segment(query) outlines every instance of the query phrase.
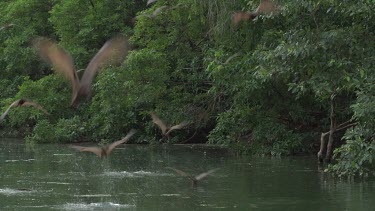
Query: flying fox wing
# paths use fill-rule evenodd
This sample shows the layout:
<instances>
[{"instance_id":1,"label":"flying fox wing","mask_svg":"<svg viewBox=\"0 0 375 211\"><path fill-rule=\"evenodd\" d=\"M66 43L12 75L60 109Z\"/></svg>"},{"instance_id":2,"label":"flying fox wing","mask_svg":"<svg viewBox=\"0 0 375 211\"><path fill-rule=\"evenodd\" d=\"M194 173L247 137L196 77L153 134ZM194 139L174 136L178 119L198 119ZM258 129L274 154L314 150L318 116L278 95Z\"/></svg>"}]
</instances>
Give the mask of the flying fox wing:
<instances>
[{"instance_id":1,"label":"flying fox wing","mask_svg":"<svg viewBox=\"0 0 375 211\"><path fill-rule=\"evenodd\" d=\"M48 63L54 66L54 70L59 73L63 74L65 77L69 79L72 85L72 102L76 97L80 86L78 76L74 64L72 57L63 49L54 42L46 38L38 38L33 40L33 45L42 59Z\"/></svg>"},{"instance_id":2,"label":"flying fox wing","mask_svg":"<svg viewBox=\"0 0 375 211\"><path fill-rule=\"evenodd\" d=\"M85 147L73 145L69 147L79 150L81 152L91 152L95 154L100 157L102 157L102 150L104 149L97 147Z\"/></svg>"},{"instance_id":3,"label":"flying fox wing","mask_svg":"<svg viewBox=\"0 0 375 211\"><path fill-rule=\"evenodd\" d=\"M166 133L167 129L167 127L162 120L153 113L151 113L151 116L154 124L158 125L161 130L162 130L162 134L164 135Z\"/></svg>"},{"instance_id":4,"label":"flying fox wing","mask_svg":"<svg viewBox=\"0 0 375 211\"><path fill-rule=\"evenodd\" d=\"M117 64L121 63L127 54L130 48L130 46L126 38L122 35L118 35L107 41L94 57L92 58L85 71L81 79L80 83L80 87L78 92L78 96L73 100L75 105L77 103L76 101L79 96L89 96L91 91L91 84L94 77L97 72L102 69L103 66L113 64Z\"/></svg>"},{"instance_id":5,"label":"flying fox wing","mask_svg":"<svg viewBox=\"0 0 375 211\"><path fill-rule=\"evenodd\" d=\"M136 132L136 131L137 130L134 129L130 130L126 136L120 140L112 143L107 146L106 150L106 154L109 155L113 149L119 145L124 143L128 141Z\"/></svg>"},{"instance_id":6,"label":"flying fox wing","mask_svg":"<svg viewBox=\"0 0 375 211\"><path fill-rule=\"evenodd\" d=\"M206 172L200 174L196 176L195 175L195 179L198 181L201 180L211 174L218 170L220 168L215 168L217 169L212 169Z\"/></svg>"},{"instance_id":7,"label":"flying fox wing","mask_svg":"<svg viewBox=\"0 0 375 211\"><path fill-rule=\"evenodd\" d=\"M189 123L186 121L184 121L179 124L171 127L166 134L167 135L172 131L174 130L181 129L188 125Z\"/></svg>"}]
</instances>

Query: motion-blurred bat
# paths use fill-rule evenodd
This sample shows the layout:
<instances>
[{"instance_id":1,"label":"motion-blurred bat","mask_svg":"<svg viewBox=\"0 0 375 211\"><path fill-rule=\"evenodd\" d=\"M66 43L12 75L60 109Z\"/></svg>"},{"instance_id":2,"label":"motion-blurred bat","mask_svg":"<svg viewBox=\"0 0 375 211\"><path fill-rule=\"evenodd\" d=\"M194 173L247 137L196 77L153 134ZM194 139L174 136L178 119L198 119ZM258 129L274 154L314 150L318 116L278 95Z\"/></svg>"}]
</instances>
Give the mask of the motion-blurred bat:
<instances>
[{"instance_id":1,"label":"motion-blurred bat","mask_svg":"<svg viewBox=\"0 0 375 211\"><path fill-rule=\"evenodd\" d=\"M154 18L164 10L168 8L168 6L162 6L160 7L159 7L156 9L150 14L143 14L139 15L134 18L133 17L133 21L135 21L139 19L139 17L143 17Z\"/></svg>"},{"instance_id":2,"label":"motion-blurred bat","mask_svg":"<svg viewBox=\"0 0 375 211\"><path fill-rule=\"evenodd\" d=\"M21 98L13 102L8 108L0 117L0 123L2 122L5 117L6 117L9 112L11 108L16 107L27 106L31 106L35 107L35 108L40 110L45 113L45 114L50 115L43 107L36 103L26 99Z\"/></svg>"},{"instance_id":3,"label":"motion-blurred bat","mask_svg":"<svg viewBox=\"0 0 375 211\"><path fill-rule=\"evenodd\" d=\"M229 57L223 64L226 65L233 59L241 55L241 54L242 53L238 52L234 54Z\"/></svg>"},{"instance_id":4,"label":"motion-blurred bat","mask_svg":"<svg viewBox=\"0 0 375 211\"><path fill-rule=\"evenodd\" d=\"M113 149L119 145L124 143L128 141L136 132L135 128L134 130L133 128L124 138L120 140L107 145L103 147L85 147L73 145L69 147L79 150L81 152L91 152L95 154L100 157L100 158L109 156Z\"/></svg>"},{"instance_id":5,"label":"motion-blurred bat","mask_svg":"<svg viewBox=\"0 0 375 211\"><path fill-rule=\"evenodd\" d=\"M69 79L72 85L72 98L71 105L75 107L79 102L79 98L84 96L89 97L91 93L91 84L95 75L103 66L113 64L118 64L122 62L126 56L130 48L130 46L126 38L122 35L118 35L106 42L96 55L92 59L88 65L80 81L79 81L77 73L75 69L73 60L71 56L54 42L48 39L44 38L35 39L33 42L34 47L42 58L43 59L54 66L56 71L62 74Z\"/></svg>"},{"instance_id":6,"label":"motion-blurred bat","mask_svg":"<svg viewBox=\"0 0 375 211\"><path fill-rule=\"evenodd\" d=\"M197 185L198 181L199 181L218 170L219 168L209 170L209 171L202 173L196 176L192 176L183 171L170 167L165 167L168 169L174 170L175 172L181 176L182 176L186 177L192 181L192 185L195 186Z\"/></svg>"},{"instance_id":7,"label":"motion-blurred bat","mask_svg":"<svg viewBox=\"0 0 375 211\"><path fill-rule=\"evenodd\" d=\"M157 1L159 0L148 0L147 2L147 6Z\"/></svg>"},{"instance_id":8,"label":"motion-blurred bat","mask_svg":"<svg viewBox=\"0 0 375 211\"><path fill-rule=\"evenodd\" d=\"M3 30L5 30L14 26L16 25L12 23L11 24L7 24L1 27L0 26L0 31Z\"/></svg>"},{"instance_id":9,"label":"motion-blurred bat","mask_svg":"<svg viewBox=\"0 0 375 211\"><path fill-rule=\"evenodd\" d=\"M142 14L137 16L132 19L132 21L133 23L139 19L141 17L147 17L152 19L159 15L161 12L171 10L184 6L186 4L180 3L176 5L171 7L169 6L161 6L157 8L150 14Z\"/></svg>"},{"instance_id":10,"label":"motion-blurred bat","mask_svg":"<svg viewBox=\"0 0 375 211\"><path fill-rule=\"evenodd\" d=\"M168 126L158 117L153 113L151 113L151 116L154 124L156 124L161 129L162 133L164 136L168 136L170 132L172 132L174 130L181 129L188 125L189 123L186 121L184 121L177 125L171 126L173 127Z\"/></svg>"},{"instance_id":11,"label":"motion-blurred bat","mask_svg":"<svg viewBox=\"0 0 375 211\"><path fill-rule=\"evenodd\" d=\"M270 0L261 0L261 1L258 7L255 11L251 12L246 11L248 12L239 11L234 13L232 17L232 23L233 25L237 25L239 22L244 21L252 20L261 14L270 14L276 12L278 9L278 5Z\"/></svg>"}]
</instances>

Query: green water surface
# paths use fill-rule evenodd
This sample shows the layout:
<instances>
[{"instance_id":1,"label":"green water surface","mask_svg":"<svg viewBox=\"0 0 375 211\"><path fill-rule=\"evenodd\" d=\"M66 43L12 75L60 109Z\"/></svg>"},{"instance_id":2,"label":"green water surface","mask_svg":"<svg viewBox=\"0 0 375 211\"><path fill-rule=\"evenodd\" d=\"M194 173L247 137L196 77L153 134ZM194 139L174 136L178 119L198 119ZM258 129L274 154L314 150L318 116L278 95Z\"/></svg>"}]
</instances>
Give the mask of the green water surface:
<instances>
[{"instance_id":1,"label":"green water surface","mask_svg":"<svg viewBox=\"0 0 375 211\"><path fill-rule=\"evenodd\" d=\"M375 180L353 181L335 179L323 173L314 157L294 157L280 158L240 156L221 148L195 145L169 146L122 145L114 150L110 157L102 160L91 153L81 153L64 145L51 144L45 145L28 145L17 139L0 139L0 210L179 210L210 210L214 209L225 210L375 210ZM177 175L174 171L164 168L168 166L183 170L194 175L215 168L221 168L200 182L197 187L193 187L188 179Z\"/></svg>"}]
</instances>

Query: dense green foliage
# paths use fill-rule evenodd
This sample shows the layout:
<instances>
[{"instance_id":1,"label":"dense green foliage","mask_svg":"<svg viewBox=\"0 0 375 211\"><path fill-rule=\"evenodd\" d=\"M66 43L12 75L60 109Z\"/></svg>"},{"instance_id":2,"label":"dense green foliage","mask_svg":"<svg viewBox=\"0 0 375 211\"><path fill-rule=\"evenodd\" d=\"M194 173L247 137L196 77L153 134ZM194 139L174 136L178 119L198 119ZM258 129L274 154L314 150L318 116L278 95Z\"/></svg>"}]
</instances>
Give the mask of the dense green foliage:
<instances>
[{"instance_id":1,"label":"dense green foliage","mask_svg":"<svg viewBox=\"0 0 375 211\"><path fill-rule=\"evenodd\" d=\"M214 144L238 146L255 154L289 155L298 153L317 152L320 134L330 130L330 106L334 101L337 124L352 120L356 125L335 135L336 144L341 146L334 151L337 163L329 168L340 175L366 175L374 171L375 99L375 35L374 3L370 0L350 1L327 0L315 1L310 0L278 1L281 8L279 14L260 16L252 21L242 22L236 26L231 25L231 13L238 10L250 11L255 9L259 1L222 0L212 1L180 0L158 1L146 8L146 1L52 0L25 0L9 1L1 0L0 11L5 16L0 21L0 25L15 24L0 31L0 106L5 110L16 98L25 97L42 105L53 115L47 116L37 110L23 107L13 109L3 124L8 132L16 130L30 141L42 143L49 142L72 142L84 140L101 141L113 141L122 137L132 128L140 129L135 141L148 143L161 142L175 143L196 142L208 142ZM105 41L119 32L126 34L135 46L121 67L109 67L98 74L93 84L93 97L75 109L69 107L71 94L69 82L61 76L51 73L51 67L40 60L30 46L30 40L36 36L46 36L54 39L72 55L78 69L83 69ZM184 130L174 131L170 138L162 138L159 130L151 121L150 112L154 112L170 125L187 119L191 124ZM153 18L141 15L150 13L164 5L169 6ZM133 18L139 15L135 23Z\"/></svg>"}]
</instances>

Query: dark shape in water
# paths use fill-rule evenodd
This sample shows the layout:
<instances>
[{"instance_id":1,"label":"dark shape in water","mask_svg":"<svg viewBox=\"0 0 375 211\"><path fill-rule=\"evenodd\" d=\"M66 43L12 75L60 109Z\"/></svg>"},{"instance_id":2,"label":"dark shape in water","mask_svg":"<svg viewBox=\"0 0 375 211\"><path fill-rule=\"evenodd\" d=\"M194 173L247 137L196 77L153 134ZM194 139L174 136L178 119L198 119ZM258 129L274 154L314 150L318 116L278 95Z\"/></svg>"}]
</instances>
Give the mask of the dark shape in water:
<instances>
[{"instance_id":1,"label":"dark shape in water","mask_svg":"<svg viewBox=\"0 0 375 211\"><path fill-rule=\"evenodd\" d=\"M35 108L40 110L45 113L45 114L50 115L43 107L36 103L32 101L22 98L13 102L8 108L1 116L0 119L0 123L2 122L5 117L6 117L9 112L11 108L16 107L27 106L31 106L35 107Z\"/></svg>"},{"instance_id":2,"label":"dark shape in water","mask_svg":"<svg viewBox=\"0 0 375 211\"><path fill-rule=\"evenodd\" d=\"M197 185L198 181L199 181L218 170L220 169L218 168L212 169L206 172L205 172L193 177L185 172L171 167L165 167L168 169L174 170L176 173L182 176L186 177L192 181L192 185L195 186Z\"/></svg>"},{"instance_id":3,"label":"dark shape in water","mask_svg":"<svg viewBox=\"0 0 375 211\"><path fill-rule=\"evenodd\" d=\"M173 127L166 126L166 124L159 118L153 113L151 113L151 116L154 124L158 125L162 132L162 133L164 136L168 136L170 132L172 132L174 130L181 129L188 125L189 123L186 121L184 121L177 125L171 126Z\"/></svg>"},{"instance_id":4,"label":"dark shape in water","mask_svg":"<svg viewBox=\"0 0 375 211\"><path fill-rule=\"evenodd\" d=\"M34 47L42 58L43 59L54 66L56 71L62 74L69 79L72 85L72 97L71 106L77 106L82 96L90 97L91 91L91 83L96 73L105 65L118 64L122 62L126 56L130 48L130 46L126 38L122 35L118 35L106 42L96 55L92 59L88 65L80 81L79 81L77 73L75 69L73 60L71 56L54 42L46 38L42 38L34 39L33 43Z\"/></svg>"},{"instance_id":5,"label":"dark shape in water","mask_svg":"<svg viewBox=\"0 0 375 211\"><path fill-rule=\"evenodd\" d=\"M128 141L136 132L135 128L134 130L133 128L124 138L120 140L107 145L103 147L85 147L73 145L69 147L71 147L78 150L82 152L91 152L95 154L100 157L100 158L109 156L113 149L119 145L124 143Z\"/></svg>"}]
</instances>

